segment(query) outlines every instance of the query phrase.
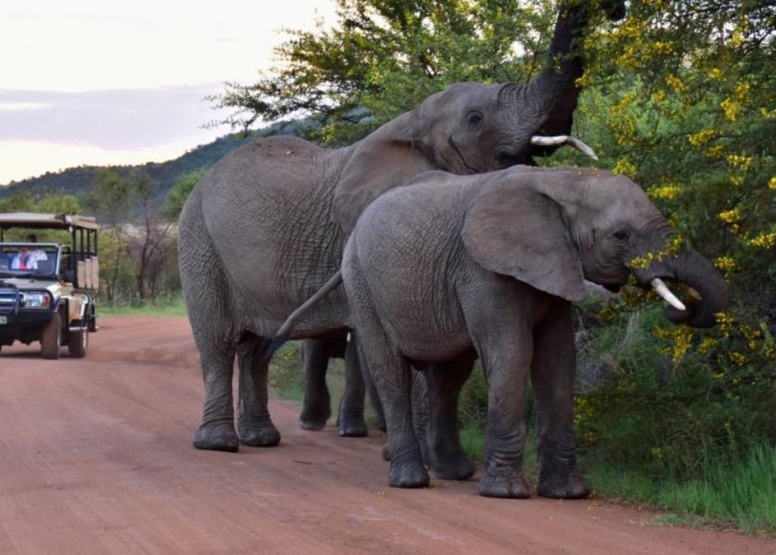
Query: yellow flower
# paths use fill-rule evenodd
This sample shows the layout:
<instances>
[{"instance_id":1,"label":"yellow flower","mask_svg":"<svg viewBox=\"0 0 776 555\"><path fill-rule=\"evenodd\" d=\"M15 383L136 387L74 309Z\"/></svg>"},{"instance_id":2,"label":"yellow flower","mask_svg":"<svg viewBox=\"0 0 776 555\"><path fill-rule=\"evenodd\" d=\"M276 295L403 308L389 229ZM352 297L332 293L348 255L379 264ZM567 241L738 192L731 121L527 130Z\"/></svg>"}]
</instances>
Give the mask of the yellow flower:
<instances>
[{"instance_id":1,"label":"yellow flower","mask_svg":"<svg viewBox=\"0 0 776 555\"><path fill-rule=\"evenodd\" d=\"M684 83L677 77L675 75L669 74L665 79L666 83L677 93L681 93L685 91L686 87Z\"/></svg>"},{"instance_id":2,"label":"yellow flower","mask_svg":"<svg viewBox=\"0 0 776 555\"><path fill-rule=\"evenodd\" d=\"M724 256L717 258L714 262L715 267L725 272L729 272L735 270L738 265L735 259L729 256Z\"/></svg>"},{"instance_id":3,"label":"yellow flower","mask_svg":"<svg viewBox=\"0 0 776 555\"><path fill-rule=\"evenodd\" d=\"M635 177L638 170L635 165L626 158L620 158L616 163L612 169L613 172L618 174L625 175L629 177Z\"/></svg>"},{"instance_id":4,"label":"yellow flower","mask_svg":"<svg viewBox=\"0 0 776 555\"><path fill-rule=\"evenodd\" d=\"M694 147L699 148L703 146L716 136L717 132L712 129L704 129L690 136L688 140Z\"/></svg>"},{"instance_id":5,"label":"yellow flower","mask_svg":"<svg viewBox=\"0 0 776 555\"><path fill-rule=\"evenodd\" d=\"M768 233L764 233L749 240L749 244L752 246L769 249L776 247L776 231Z\"/></svg>"},{"instance_id":6,"label":"yellow flower","mask_svg":"<svg viewBox=\"0 0 776 555\"><path fill-rule=\"evenodd\" d=\"M720 104L720 105L724 112L727 119L732 122L736 121L738 114L741 110L741 106L736 100L729 98L725 98Z\"/></svg>"},{"instance_id":7,"label":"yellow flower","mask_svg":"<svg viewBox=\"0 0 776 555\"><path fill-rule=\"evenodd\" d=\"M674 185L665 185L663 186L650 188L647 192L649 197L653 199L671 200L678 196L682 191L681 187Z\"/></svg>"},{"instance_id":8,"label":"yellow flower","mask_svg":"<svg viewBox=\"0 0 776 555\"><path fill-rule=\"evenodd\" d=\"M736 363L737 365L742 366L746 363L746 356L736 351L734 351L730 353L730 357L732 361Z\"/></svg>"},{"instance_id":9,"label":"yellow flower","mask_svg":"<svg viewBox=\"0 0 776 555\"><path fill-rule=\"evenodd\" d=\"M733 154L727 155L727 160L729 164L736 168L741 168L739 169L745 170L749 169L753 161L752 157L748 156Z\"/></svg>"},{"instance_id":10,"label":"yellow flower","mask_svg":"<svg viewBox=\"0 0 776 555\"><path fill-rule=\"evenodd\" d=\"M709 77L714 80L720 80L722 79L724 74L723 73L719 68L713 68L709 73Z\"/></svg>"},{"instance_id":11,"label":"yellow flower","mask_svg":"<svg viewBox=\"0 0 776 555\"><path fill-rule=\"evenodd\" d=\"M725 223L729 224L733 224L741 221L742 217L738 208L735 208L730 210L724 211L718 214L718 218Z\"/></svg>"},{"instance_id":12,"label":"yellow flower","mask_svg":"<svg viewBox=\"0 0 776 555\"><path fill-rule=\"evenodd\" d=\"M776 176L775 176L771 178L768 183L768 188L772 190L776 190Z\"/></svg>"}]
</instances>

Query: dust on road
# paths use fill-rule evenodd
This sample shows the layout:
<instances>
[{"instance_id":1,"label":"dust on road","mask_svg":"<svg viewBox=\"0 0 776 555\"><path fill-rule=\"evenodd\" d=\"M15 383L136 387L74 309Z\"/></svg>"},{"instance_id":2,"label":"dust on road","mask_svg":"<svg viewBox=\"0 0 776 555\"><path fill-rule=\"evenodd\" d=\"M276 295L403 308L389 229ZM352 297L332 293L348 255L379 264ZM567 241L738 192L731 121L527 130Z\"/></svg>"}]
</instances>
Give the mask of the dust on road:
<instances>
[{"instance_id":1,"label":"dust on road","mask_svg":"<svg viewBox=\"0 0 776 555\"><path fill-rule=\"evenodd\" d=\"M475 479L462 483L434 481L426 490L400 490L387 488L387 464L381 458L382 433L363 439L338 437L332 423L322 432L304 432L297 427L298 406L274 400L269 407L283 438L279 447L269 449L243 448L238 454L198 451L191 446L191 436L198 423L203 396L197 355L186 318L102 317L100 333L93 335L87 359L40 360L38 345L5 347L0 357L0 553L4 555L225 554L458 553L583 554L733 554L776 553L776 542L727 532L651 526L652 514L596 500L575 501L487 499L477 496Z\"/></svg>"}]
</instances>

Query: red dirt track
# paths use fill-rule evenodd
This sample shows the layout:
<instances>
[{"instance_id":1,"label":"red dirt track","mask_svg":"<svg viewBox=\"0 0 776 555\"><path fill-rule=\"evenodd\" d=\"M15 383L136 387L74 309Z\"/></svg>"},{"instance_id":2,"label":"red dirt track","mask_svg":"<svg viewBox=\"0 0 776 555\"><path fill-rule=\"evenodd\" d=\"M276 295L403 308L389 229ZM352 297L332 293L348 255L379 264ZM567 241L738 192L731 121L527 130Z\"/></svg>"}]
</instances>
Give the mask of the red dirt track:
<instances>
[{"instance_id":1,"label":"red dirt track","mask_svg":"<svg viewBox=\"0 0 776 555\"><path fill-rule=\"evenodd\" d=\"M386 487L388 464L380 458L382 433L363 439L338 438L332 423L321 433L305 432L297 427L298 406L277 400L271 403L272 416L283 437L279 447L268 449L242 448L238 454L198 451L191 446L192 433L198 424L203 394L197 355L186 318L103 317L85 359L40 360L39 345L4 347L0 359L0 555L229 554L451 553L483 554L733 554L776 553L776 541L742 536L736 533L650 526L651 514L597 500L576 501L484 499L476 494L476 479L463 483L433 481L430 489L406 491Z\"/></svg>"}]
</instances>

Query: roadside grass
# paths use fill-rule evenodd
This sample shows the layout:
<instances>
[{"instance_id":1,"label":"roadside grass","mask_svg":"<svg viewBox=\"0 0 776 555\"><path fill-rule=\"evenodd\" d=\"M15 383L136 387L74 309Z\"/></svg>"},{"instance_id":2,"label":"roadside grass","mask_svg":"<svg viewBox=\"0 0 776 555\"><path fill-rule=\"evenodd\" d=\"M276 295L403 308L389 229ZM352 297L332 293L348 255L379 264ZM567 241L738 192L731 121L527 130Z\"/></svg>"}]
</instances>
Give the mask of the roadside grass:
<instances>
[{"instance_id":1,"label":"roadside grass","mask_svg":"<svg viewBox=\"0 0 776 555\"><path fill-rule=\"evenodd\" d=\"M680 524L689 526L736 528L748 534L776 535L776 446L760 446L755 448L744 459L737 461L719 461L708 458L696 479L682 480L673 477L654 479L642 473L614 467L590 457L583 457L581 464L595 492L610 498L630 503L638 503L672 512L655 518L655 524Z\"/></svg>"},{"instance_id":2,"label":"roadside grass","mask_svg":"<svg viewBox=\"0 0 776 555\"><path fill-rule=\"evenodd\" d=\"M186 316L186 306L181 296L172 298L159 298L152 303L148 303L140 301L115 303L116 304L99 303L99 299L97 304L98 315L145 315L155 317Z\"/></svg>"}]
</instances>

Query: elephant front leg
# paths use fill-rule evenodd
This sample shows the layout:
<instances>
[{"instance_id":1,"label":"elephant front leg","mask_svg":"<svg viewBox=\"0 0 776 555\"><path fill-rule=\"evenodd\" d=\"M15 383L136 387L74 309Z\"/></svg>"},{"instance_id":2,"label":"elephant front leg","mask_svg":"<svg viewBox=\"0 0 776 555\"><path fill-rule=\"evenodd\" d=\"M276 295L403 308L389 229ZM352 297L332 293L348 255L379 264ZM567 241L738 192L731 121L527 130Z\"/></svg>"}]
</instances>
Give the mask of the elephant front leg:
<instances>
[{"instance_id":1,"label":"elephant front leg","mask_svg":"<svg viewBox=\"0 0 776 555\"><path fill-rule=\"evenodd\" d=\"M329 350L324 340L307 340L302 343L303 362L305 374L305 392L302 411L299 420L299 424L302 429L313 431L322 430L331 415L330 396L326 381L326 375L329 359Z\"/></svg>"},{"instance_id":2,"label":"elephant front leg","mask_svg":"<svg viewBox=\"0 0 776 555\"><path fill-rule=\"evenodd\" d=\"M351 340L347 342L344 359L345 363L346 377L345 390L340 402L337 422L339 435L345 437L363 437L369 435L364 415L364 402L366 390L355 335L353 331Z\"/></svg>"},{"instance_id":3,"label":"elephant front leg","mask_svg":"<svg viewBox=\"0 0 776 555\"><path fill-rule=\"evenodd\" d=\"M588 497L589 490L583 478L575 472L576 461L573 416L574 399L573 395L576 358L572 316L570 303L563 302L564 306L554 310L555 317L550 321L537 327L535 334L535 352L531 370L531 376L537 416L539 468L538 494L545 497L574 499Z\"/></svg>"},{"instance_id":4,"label":"elephant front leg","mask_svg":"<svg viewBox=\"0 0 776 555\"><path fill-rule=\"evenodd\" d=\"M203 349L200 355L204 381L205 397L202 422L194 435L193 444L197 449L237 452L239 448L239 439L234 427L234 418L232 388L233 367L235 351L233 346L222 346Z\"/></svg>"},{"instance_id":5,"label":"elephant front leg","mask_svg":"<svg viewBox=\"0 0 776 555\"><path fill-rule=\"evenodd\" d=\"M523 476L523 458L526 434L525 411L525 400L527 377L531 359L531 338L522 338L525 340L513 343L507 340L499 346L480 354L488 385L487 435L483 474L480 480L479 489L480 494L487 497L510 498L530 498L530 492ZM515 343L519 346L515 350Z\"/></svg>"},{"instance_id":6,"label":"elephant front leg","mask_svg":"<svg viewBox=\"0 0 776 555\"><path fill-rule=\"evenodd\" d=\"M263 351L265 342L260 338L253 336L240 342L237 349L238 365L240 370L238 416L238 429L240 442L246 445L258 447L271 447L277 445L280 441L280 434L272 422L268 410L268 362L262 360Z\"/></svg>"},{"instance_id":7,"label":"elephant front leg","mask_svg":"<svg viewBox=\"0 0 776 555\"><path fill-rule=\"evenodd\" d=\"M421 392L413 391L413 404L427 402L429 407L429 420L425 440L428 447L427 462L438 478L452 480L466 480L474 474L475 466L462 449L459 438L458 405L461 389L470 375L474 364L473 358L460 361L431 364L426 371L428 390L425 398L421 398Z\"/></svg>"}]
</instances>

